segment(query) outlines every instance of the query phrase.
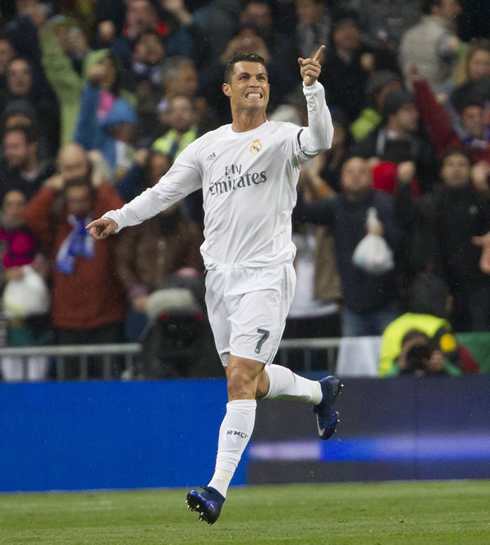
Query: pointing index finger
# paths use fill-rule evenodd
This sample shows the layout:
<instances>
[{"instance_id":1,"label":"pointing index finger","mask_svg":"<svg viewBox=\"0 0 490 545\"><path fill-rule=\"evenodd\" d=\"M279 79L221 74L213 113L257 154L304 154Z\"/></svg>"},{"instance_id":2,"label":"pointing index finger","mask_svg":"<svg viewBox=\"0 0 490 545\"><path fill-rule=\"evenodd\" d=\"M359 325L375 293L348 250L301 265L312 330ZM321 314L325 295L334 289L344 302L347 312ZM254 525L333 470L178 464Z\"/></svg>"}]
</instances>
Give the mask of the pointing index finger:
<instances>
[{"instance_id":1,"label":"pointing index finger","mask_svg":"<svg viewBox=\"0 0 490 545\"><path fill-rule=\"evenodd\" d=\"M313 60L318 61L320 61L322 54L325 48L325 45L321 45L313 57Z\"/></svg>"}]
</instances>

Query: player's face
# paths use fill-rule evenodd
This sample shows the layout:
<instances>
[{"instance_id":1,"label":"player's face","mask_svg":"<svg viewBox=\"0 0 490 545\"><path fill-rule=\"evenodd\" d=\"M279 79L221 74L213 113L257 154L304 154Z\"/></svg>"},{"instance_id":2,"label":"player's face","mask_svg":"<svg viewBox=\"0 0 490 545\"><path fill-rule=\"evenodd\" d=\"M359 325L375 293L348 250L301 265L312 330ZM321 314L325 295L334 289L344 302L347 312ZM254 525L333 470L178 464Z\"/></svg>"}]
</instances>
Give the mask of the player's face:
<instances>
[{"instance_id":1,"label":"player's face","mask_svg":"<svg viewBox=\"0 0 490 545\"><path fill-rule=\"evenodd\" d=\"M268 82L267 72L265 66L260 63L244 61L236 63L234 69L231 79L231 84L223 84L223 90L226 95L230 97L232 110L256 111L265 110L267 106L269 99L270 86Z\"/></svg>"}]
</instances>

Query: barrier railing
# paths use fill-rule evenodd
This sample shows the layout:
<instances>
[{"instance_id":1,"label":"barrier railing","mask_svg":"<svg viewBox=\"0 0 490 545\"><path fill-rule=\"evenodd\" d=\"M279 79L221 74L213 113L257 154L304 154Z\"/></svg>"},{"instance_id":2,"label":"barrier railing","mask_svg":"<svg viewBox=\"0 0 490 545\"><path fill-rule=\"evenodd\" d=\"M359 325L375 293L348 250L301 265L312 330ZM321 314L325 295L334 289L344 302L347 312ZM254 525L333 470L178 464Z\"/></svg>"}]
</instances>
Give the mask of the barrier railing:
<instances>
[{"instance_id":1,"label":"barrier railing","mask_svg":"<svg viewBox=\"0 0 490 545\"><path fill-rule=\"evenodd\" d=\"M122 358L124 362L124 370L121 378L129 379L133 377L136 360L141 352L141 345L137 343L125 343L123 344L60 346L12 347L0 348L0 358L18 358L23 368L22 378L26 382L28 375L27 370L29 357L46 357L54 360L57 381L65 381L65 364L67 358L73 359L77 357L80 368L79 380L88 380L89 371L89 358L95 356L101 359L102 368L101 379L118 378L113 376L111 368L114 358ZM280 344L278 357L280 364L289 367L291 351L303 351L303 366L301 370L305 372L314 371L314 358L320 358L322 362L322 369L334 373L340 339L285 339ZM318 356L314 351L321 351L325 353Z\"/></svg>"}]
</instances>

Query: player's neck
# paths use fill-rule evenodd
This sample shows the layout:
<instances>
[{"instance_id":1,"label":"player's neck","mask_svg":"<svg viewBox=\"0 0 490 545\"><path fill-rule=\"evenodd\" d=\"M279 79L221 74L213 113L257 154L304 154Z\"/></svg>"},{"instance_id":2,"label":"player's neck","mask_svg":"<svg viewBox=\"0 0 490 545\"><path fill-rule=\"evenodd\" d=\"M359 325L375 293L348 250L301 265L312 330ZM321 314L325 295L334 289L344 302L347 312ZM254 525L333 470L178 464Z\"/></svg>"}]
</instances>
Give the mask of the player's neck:
<instances>
[{"instance_id":1,"label":"player's neck","mask_svg":"<svg viewBox=\"0 0 490 545\"><path fill-rule=\"evenodd\" d=\"M233 111L232 114L233 121L232 124L232 130L238 133L242 132L246 132L257 128L263 124L267 121L266 115L264 111L261 111L253 114L248 111Z\"/></svg>"}]
</instances>

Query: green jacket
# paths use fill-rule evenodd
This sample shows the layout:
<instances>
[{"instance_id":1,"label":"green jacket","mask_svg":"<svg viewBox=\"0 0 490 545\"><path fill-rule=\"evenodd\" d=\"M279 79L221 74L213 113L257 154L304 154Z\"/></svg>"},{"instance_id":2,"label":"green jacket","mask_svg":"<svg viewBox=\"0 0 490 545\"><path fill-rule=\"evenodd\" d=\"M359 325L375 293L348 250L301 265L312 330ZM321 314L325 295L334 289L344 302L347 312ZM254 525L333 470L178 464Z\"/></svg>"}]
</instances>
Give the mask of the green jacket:
<instances>
[{"instance_id":1,"label":"green jacket","mask_svg":"<svg viewBox=\"0 0 490 545\"><path fill-rule=\"evenodd\" d=\"M47 24L40 34L40 42L42 54L42 63L48 80L56 94L60 105L61 117L61 145L63 146L73 141L73 136L78 114L81 95L83 88L84 82L73 68L69 59L63 52L55 35L54 29Z\"/></svg>"},{"instance_id":2,"label":"green jacket","mask_svg":"<svg viewBox=\"0 0 490 545\"><path fill-rule=\"evenodd\" d=\"M382 116L373 109L371 108L366 108L362 110L360 116L351 124L350 129L353 136L356 141L362 141L381 124Z\"/></svg>"},{"instance_id":3,"label":"green jacket","mask_svg":"<svg viewBox=\"0 0 490 545\"><path fill-rule=\"evenodd\" d=\"M175 129L171 129L161 137L156 140L153 144L152 149L166 155L168 154L177 140L179 135ZM173 159L175 160L182 151L198 137L198 131L196 126L194 126L182 135L178 143L178 147Z\"/></svg>"},{"instance_id":4,"label":"green jacket","mask_svg":"<svg viewBox=\"0 0 490 545\"><path fill-rule=\"evenodd\" d=\"M456 348L457 342L452 333L452 329L450 323L446 320L432 315L408 313L406 313L401 316L390 323L383 333L380 360L378 371L379 377L389 376L394 367L397 367L394 362L400 354L403 336L409 331L413 329L419 330L426 334L432 340L437 334L441 336L441 348L445 353L449 353ZM450 347L451 342L455 345Z\"/></svg>"}]
</instances>

